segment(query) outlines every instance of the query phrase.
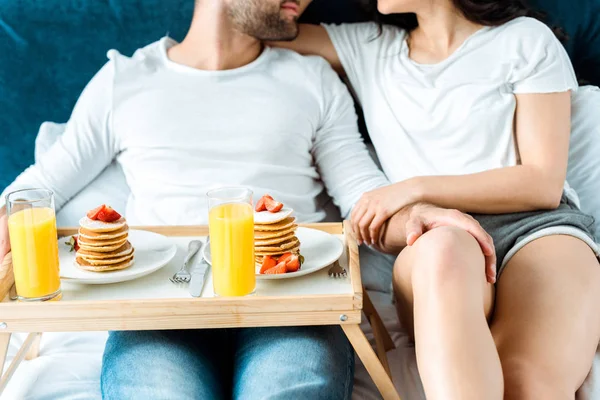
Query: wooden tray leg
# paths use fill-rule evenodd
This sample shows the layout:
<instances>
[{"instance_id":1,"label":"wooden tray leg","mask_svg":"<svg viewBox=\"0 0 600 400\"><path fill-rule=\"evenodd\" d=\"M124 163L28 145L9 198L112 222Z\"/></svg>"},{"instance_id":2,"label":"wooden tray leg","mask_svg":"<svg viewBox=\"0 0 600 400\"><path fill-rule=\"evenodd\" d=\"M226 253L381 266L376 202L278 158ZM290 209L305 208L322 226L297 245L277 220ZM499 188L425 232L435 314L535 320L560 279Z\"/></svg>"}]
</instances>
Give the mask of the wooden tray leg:
<instances>
[{"instance_id":1,"label":"wooden tray leg","mask_svg":"<svg viewBox=\"0 0 600 400\"><path fill-rule=\"evenodd\" d=\"M32 344L30 348L25 357L25 360L32 360L38 357L39 355L40 345L42 334L43 333L38 333L34 334L36 335Z\"/></svg>"},{"instance_id":2,"label":"wooden tray leg","mask_svg":"<svg viewBox=\"0 0 600 400\"><path fill-rule=\"evenodd\" d=\"M12 377L18 367L25 357L31 346L39 334L37 333L30 333L23 344L8 368L5 374L1 376L0 381L0 397ZM1 360L5 357L0 357ZM0 342L2 342L1 338Z\"/></svg>"},{"instance_id":3,"label":"wooden tray leg","mask_svg":"<svg viewBox=\"0 0 600 400\"><path fill-rule=\"evenodd\" d=\"M400 400L400 397L396 390L390 377L379 360L368 340L358 325L350 324L341 326L349 340L374 382L382 396L386 400Z\"/></svg>"},{"instance_id":4,"label":"wooden tray leg","mask_svg":"<svg viewBox=\"0 0 600 400\"><path fill-rule=\"evenodd\" d=\"M383 345L384 340L383 338L387 330L383 329L383 333L381 327L377 323L374 317L370 317L369 321L372 327L373 332L375 340L375 349L378 357L388 376L392 377L384 344Z\"/></svg>"},{"instance_id":5,"label":"wooden tray leg","mask_svg":"<svg viewBox=\"0 0 600 400\"><path fill-rule=\"evenodd\" d=\"M391 373L386 352L396 348L391 337L380 316L371 301L366 291L363 291L363 310L372 328L375 340L376 350L378 357L382 364L387 374L391 377Z\"/></svg>"},{"instance_id":6,"label":"wooden tray leg","mask_svg":"<svg viewBox=\"0 0 600 400\"><path fill-rule=\"evenodd\" d=\"M391 337L380 316L369 297L367 292L363 287L363 311L369 320L369 321L372 326L377 340L377 336L375 333L375 329L379 329L381 338L383 342L383 347L386 352L392 350L396 348L394 343Z\"/></svg>"},{"instance_id":7,"label":"wooden tray leg","mask_svg":"<svg viewBox=\"0 0 600 400\"><path fill-rule=\"evenodd\" d=\"M6 359L6 357L11 336L11 333L0 333L0 377L3 370Z\"/></svg>"}]
</instances>

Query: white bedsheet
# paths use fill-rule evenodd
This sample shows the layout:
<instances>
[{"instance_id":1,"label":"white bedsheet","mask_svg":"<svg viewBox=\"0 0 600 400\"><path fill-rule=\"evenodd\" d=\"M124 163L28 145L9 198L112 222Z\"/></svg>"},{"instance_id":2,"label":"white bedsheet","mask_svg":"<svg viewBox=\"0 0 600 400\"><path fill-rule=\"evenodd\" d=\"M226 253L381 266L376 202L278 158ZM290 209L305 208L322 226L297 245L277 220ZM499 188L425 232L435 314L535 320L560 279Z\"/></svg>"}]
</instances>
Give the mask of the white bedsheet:
<instances>
[{"instance_id":1,"label":"white bedsheet","mask_svg":"<svg viewBox=\"0 0 600 400\"><path fill-rule=\"evenodd\" d=\"M48 333L43 335L40 350L40 358L22 363L0 400L88 400L101 399L99 384L102 354L107 332L93 332L91 333ZM390 351L388 355L395 383L403 400L420 400L425 398L423 392L416 365L414 350L400 326L389 294L378 292L370 292L371 299L378 309L398 349ZM357 362L353 400L369 400L381 398L374 385L363 366ZM577 400L600 400L600 353L597 353L593 369L584 385L577 394ZM15 334L10 343L7 365L13 358L26 335ZM372 341L371 330L367 323L363 323L363 329Z\"/></svg>"}]
</instances>

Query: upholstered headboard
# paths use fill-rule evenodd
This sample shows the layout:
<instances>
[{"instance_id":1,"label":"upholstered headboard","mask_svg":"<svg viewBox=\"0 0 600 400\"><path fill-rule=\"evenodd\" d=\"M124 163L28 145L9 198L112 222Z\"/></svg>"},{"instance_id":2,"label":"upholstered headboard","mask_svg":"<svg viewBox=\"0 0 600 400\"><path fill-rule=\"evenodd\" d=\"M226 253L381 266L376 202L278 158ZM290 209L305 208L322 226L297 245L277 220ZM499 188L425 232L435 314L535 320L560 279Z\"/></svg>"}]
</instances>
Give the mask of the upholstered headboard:
<instances>
[{"instance_id":1,"label":"upholstered headboard","mask_svg":"<svg viewBox=\"0 0 600 400\"><path fill-rule=\"evenodd\" d=\"M41 123L45 121L65 122L84 86L106 61L106 51L114 47L125 54L130 54L136 49L169 34L176 39L181 39L189 26L194 0L0 0L0 113L0 191L12 181L18 173L32 163L35 136ZM532 6L541 6L548 11L551 23L563 26L572 37L567 46L580 77L600 85L600 0L531 0ZM315 0L303 18L310 22L332 22L357 21L365 18L355 0Z\"/></svg>"}]
</instances>

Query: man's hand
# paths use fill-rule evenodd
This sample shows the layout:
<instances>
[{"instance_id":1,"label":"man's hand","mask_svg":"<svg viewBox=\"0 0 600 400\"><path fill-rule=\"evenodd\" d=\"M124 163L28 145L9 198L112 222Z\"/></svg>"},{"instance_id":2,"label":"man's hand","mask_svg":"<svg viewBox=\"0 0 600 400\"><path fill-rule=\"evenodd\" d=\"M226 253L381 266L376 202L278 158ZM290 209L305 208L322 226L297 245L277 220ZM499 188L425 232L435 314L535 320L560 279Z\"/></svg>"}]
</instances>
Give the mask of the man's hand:
<instances>
[{"instance_id":1,"label":"man's hand","mask_svg":"<svg viewBox=\"0 0 600 400\"><path fill-rule=\"evenodd\" d=\"M4 259L6 255L10 250L10 243L8 231L8 218L6 214L6 210L3 206L0 210L0 265Z\"/></svg>"},{"instance_id":2,"label":"man's hand","mask_svg":"<svg viewBox=\"0 0 600 400\"><path fill-rule=\"evenodd\" d=\"M457 210L445 209L426 204L415 204L403 209L386 222L380 236L379 243L375 246L380 250L387 252L399 252L403 247L412 245L425 233L436 228L444 226L452 226L463 229L472 235L479 243L486 261L486 276L489 283L496 283L496 259L495 248L491 237L473 217Z\"/></svg>"}]
</instances>

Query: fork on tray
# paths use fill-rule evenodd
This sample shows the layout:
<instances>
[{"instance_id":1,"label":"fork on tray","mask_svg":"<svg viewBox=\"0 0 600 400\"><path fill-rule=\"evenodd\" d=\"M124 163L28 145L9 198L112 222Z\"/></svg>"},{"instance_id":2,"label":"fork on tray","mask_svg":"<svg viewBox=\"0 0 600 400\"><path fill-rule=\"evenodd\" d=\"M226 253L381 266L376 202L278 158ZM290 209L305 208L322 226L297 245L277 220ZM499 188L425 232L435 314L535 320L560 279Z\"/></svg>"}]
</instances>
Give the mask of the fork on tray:
<instances>
[{"instance_id":1,"label":"fork on tray","mask_svg":"<svg viewBox=\"0 0 600 400\"><path fill-rule=\"evenodd\" d=\"M172 283L177 284L189 283L191 279L191 274L188 267L189 267L190 261L193 257L200 249L202 246L202 242L198 240L194 240L189 243L187 255L184 261L182 268L171 277L170 280Z\"/></svg>"}]
</instances>

